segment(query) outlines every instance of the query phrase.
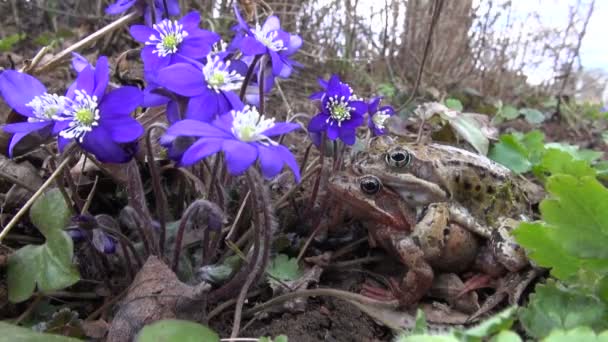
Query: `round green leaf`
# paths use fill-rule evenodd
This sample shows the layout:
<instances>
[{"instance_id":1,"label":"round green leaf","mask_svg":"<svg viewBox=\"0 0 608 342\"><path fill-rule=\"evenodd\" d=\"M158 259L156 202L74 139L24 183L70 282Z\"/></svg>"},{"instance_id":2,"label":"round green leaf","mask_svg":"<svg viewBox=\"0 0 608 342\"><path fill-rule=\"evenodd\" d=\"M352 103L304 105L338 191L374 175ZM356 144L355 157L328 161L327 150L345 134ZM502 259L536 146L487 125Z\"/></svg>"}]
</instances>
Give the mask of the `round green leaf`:
<instances>
[{"instance_id":1,"label":"round green leaf","mask_svg":"<svg viewBox=\"0 0 608 342\"><path fill-rule=\"evenodd\" d=\"M139 333L136 339L137 342L215 342L220 341L219 335L207 327L197 323L183 320L163 320L144 327Z\"/></svg>"},{"instance_id":2,"label":"round green leaf","mask_svg":"<svg viewBox=\"0 0 608 342\"><path fill-rule=\"evenodd\" d=\"M35 201L30 210L30 218L33 224L46 236L46 233L51 230L63 230L69 222L71 215L70 210L64 198L59 189L55 188L50 190Z\"/></svg>"}]
</instances>

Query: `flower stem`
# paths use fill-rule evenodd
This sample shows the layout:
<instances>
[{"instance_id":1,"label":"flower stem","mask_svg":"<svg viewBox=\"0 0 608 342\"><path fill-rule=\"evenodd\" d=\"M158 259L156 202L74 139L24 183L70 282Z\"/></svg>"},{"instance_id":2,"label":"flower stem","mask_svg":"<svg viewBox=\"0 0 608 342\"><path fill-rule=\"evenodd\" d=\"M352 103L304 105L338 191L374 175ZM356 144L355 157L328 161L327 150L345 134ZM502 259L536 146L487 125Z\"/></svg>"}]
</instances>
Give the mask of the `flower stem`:
<instances>
[{"instance_id":1,"label":"flower stem","mask_svg":"<svg viewBox=\"0 0 608 342\"><path fill-rule=\"evenodd\" d=\"M263 55L256 55L253 60L247 71L246 75L240 90L239 96L241 100L242 101L243 101L245 96L247 87L253 76L254 70L257 63L261 57Z\"/></svg>"},{"instance_id":2,"label":"flower stem","mask_svg":"<svg viewBox=\"0 0 608 342\"><path fill-rule=\"evenodd\" d=\"M258 124L265 112L264 95L264 65L266 62L266 57L265 55L261 58L260 65L261 65L258 76L259 94L259 111L260 115L258 119Z\"/></svg>"},{"instance_id":3,"label":"flower stem","mask_svg":"<svg viewBox=\"0 0 608 342\"><path fill-rule=\"evenodd\" d=\"M320 184L321 179L323 174L324 159L325 153L325 147L326 141L325 132L321 132L321 142L319 150L320 152L319 163L321 167L319 171L319 175L315 180L312 191L309 205L305 213L305 216L309 216L313 209L314 209L314 205L316 200Z\"/></svg>"},{"instance_id":4,"label":"flower stem","mask_svg":"<svg viewBox=\"0 0 608 342\"><path fill-rule=\"evenodd\" d=\"M0 242L3 240L13 227L17 224L20 219L28 210L33 204L46 190L54 181L62 172L64 168L68 165L71 160L71 157L67 157L55 170L51 175L23 206L17 213L0 233Z\"/></svg>"},{"instance_id":5,"label":"flower stem","mask_svg":"<svg viewBox=\"0 0 608 342\"><path fill-rule=\"evenodd\" d=\"M155 123L148 128L145 137L148 166L151 174L153 191L155 196L156 212L160 227L160 233L158 245L159 249L159 255L163 258L164 253L166 230L166 214L167 202L165 194L162 188L159 171L154 159L154 155L152 150L151 137L152 131L156 128L161 128L166 130L166 126L159 123Z\"/></svg>"},{"instance_id":6,"label":"flower stem","mask_svg":"<svg viewBox=\"0 0 608 342\"><path fill-rule=\"evenodd\" d=\"M163 7L165 15L165 16L168 20L170 16L168 8L167 0L163 0Z\"/></svg>"}]
</instances>

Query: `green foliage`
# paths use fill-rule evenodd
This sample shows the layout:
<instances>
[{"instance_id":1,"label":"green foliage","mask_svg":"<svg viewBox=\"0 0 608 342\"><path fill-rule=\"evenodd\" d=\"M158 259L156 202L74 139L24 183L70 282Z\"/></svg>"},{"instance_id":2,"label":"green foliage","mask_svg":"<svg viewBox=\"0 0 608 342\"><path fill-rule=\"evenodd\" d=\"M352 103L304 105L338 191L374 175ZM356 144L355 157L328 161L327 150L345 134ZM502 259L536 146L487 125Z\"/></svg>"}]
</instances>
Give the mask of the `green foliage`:
<instances>
[{"instance_id":1,"label":"green foliage","mask_svg":"<svg viewBox=\"0 0 608 342\"><path fill-rule=\"evenodd\" d=\"M30 210L30 218L32 222L46 238L46 242L42 245L28 245L18 250L9 257L7 275L9 298L10 302L20 302L30 298L37 286L39 291L44 292L56 291L72 285L80 279L78 271L72 263L73 253L73 245L72 240L63 230L70 218L70 211L59 189L53 189L46 193L35 202Z\"/></svg>"},{"instance_id":2,"label":"green foliage","mask_svg":"<svg viewBox=\"0 0 608 342\"><path fill-rule=\"evenodd\" d=\"M22 33L15 33L4 38L0 39L0 52L10 52L17 43L26 38L26 35Z\"/></svg>"},{"instance_id":3,"label":"green foliage","mask_svg":"<svg viewBox=\"0 0 608 342\"><path fill-rule=\"evenodd\" d=\"M514 107L510 105L507 105L500 107L496 115L501 118L502 118L506 120L512 120L517 118L520 114L518 110Z\"/></svg>"},{"instance_id":4,"label":"green foliage","mask_svg":"<svg viewBox=\"0 0 608 342\"><path fill-rule=\"evenodd\" d=\"M209 328L197 323L183 320L170 319L166 320L162 320L146 326L140 331L136 338L136 342L197 342L202 341L209 342L220 341L219 335Z\"/></svg>"},{"instance_id":5,"label":"green foliage","mask_svg":"<svg viewBox=\"0 0 608 342\"><path fill-rule=\"evenodd\" d=\"M489 337L500 338L500 341L520 341L513 338L512 334L502 334L501 332L506 331L511 328L517 308L511 307L491 317L477 325L465 330L460 330L456 329L445 335L433 335L426 333L426 322L424 323L425 327L424 331L420 331L421 325L418 320L425 318L420 313L420 309L417 314L416 327L410 335L404 333L399 336L396 341L401 342L433 341L442 342L456 342L460 341L469 342L481 342Z\"/></svg>"},{"instance_id":6,"label":"green foliage","mask_svg":"<svg viewBox=\"0 0 608 342\"><path fill-rule=\"evenodd\" d=\"M530 108L523 108L519 111L521 115L523 115L526 120L527 121L532 124L538 124L542 123L545 119L545 118L544 114L540 111L536 109Z\"/></svg>"},{"instance_id":7,"label":"green foliage","mask_svg":"<svg viewBox=\"0 0 608 342\"><path fill-rule=\"evenodd\" d=\"M4 322L0 322L0 342L7 341L5 342L14 341L41 342L77 342L82 340L69 337L51 334L42 333L36 332L30 329L10 324Z\"/></svg>"},{"instance_id":8,"label":"green foliage","mask_svg":"<svg viewBox=\"0 0 608 342\"><path fill-rule=\"evenodd\" d=\"M392 83L382 83L378 85L378 90L379 94L386 97L391 98L397 95L397 90Z\"/></svg>"},{"instance_id":9,"label":"green foliage","mask_svg":"<svg viewBox=\"0 0 608 342\"><path fill-rule=\"evenodd\" d=\"M278 254L270 263L266 271L273 277L279 280L284 281L290 281L298 279L302 273L301 269L300 269L296 258L290 258L284 254Z\"/></svg>"},{"instance_id":10,"label":"green foliage","mask_svg":"<svg viewBox=\"0 0 608 342\"><path fill-rule=\"evenodd\" d=\"M514 232L517 241L528 250L531 258L541 266L552 268L552 275L561 280L568 281L584 272L587 278L591 277L598 279L608 274L608 251L605 247L608 242L608 190L593 177L583 177L579 178L569 175L558 174L549 178L546 184L546 188L552 198L543 200L540 206L543 222L522 224Z\"/></svg>"},{"instance_id":11,"label":"green foliage","mask_svg":"<svg viewBox=\"0 0 608 342\"><path fill-rule=\"evenodd\" d=\"M445 105L450 109L462 112L464 108L463 105L460 100L459 100L455 98L449 98L445 100Z\"/></svg>"},{"instance_id":12,"label":"green foliage","mask_svg":"<svg viewBox=\"0 0 608 342\"><path fill-rule=\"evenodd\" d=\"M492 159L506 166L515 173L519 174L533 171L537 177L544 179L545 174L567 173L577 176L597 174L601 170L597 168L591 168L590 164L595 162L602 156L602 152L585 149L581 149L577 146L561 143L544 143L544 134L537 130L534 130L524 134L518 132L500 135L499 142L493 145L488 156ZM604 169L608 172L608 163ZM603 165L598 163L598 168Z\"/></svg>"},{"instance_id":13,"label":"green foliage","mask_svg":"<svg viewBox=\"0 0 608 342\"><path fill-rule=\"evenodd\" d=\"M593 330L588 327L578 327L569 331L561 330L555 330L548 336L541 341L546 342L569 342L573 341L588 342L604 342L608 341L608 331L604 331L598 335L595 334Z\"/></svg>"},{"instance_id":14,"label":"green foliage","mask_svg":"<svg viewBox=\"0 0 608 342\"><path fill-rule=\"evenodd\" d=\"M547 336L553 331L557 329L571 329L580 326L596 326L601 327L606 325L606 320L608 311L606 305L596 298L567 288L555 281L548 281L546 285L541 284L537 285L535 291L530 298L530 302L526 308L521 311L520 320L526 331L529 335L535 338L541 338Z\"/></svg>"},{"instance_id":15,"label":"green foliage","mask_svg":"<svg viewBox=\"0 0 608 342\"><path fill-rule=\"evenodd\" d=\"M492 159L506 166L514 172L518 174L527 172L531 170L534 164L538 163L544 150L544 134L537 130L535 130L525 134L519 133L504 134L499 137L499 142L493 145L488 156Z\"/></svg>"}]
</instances>

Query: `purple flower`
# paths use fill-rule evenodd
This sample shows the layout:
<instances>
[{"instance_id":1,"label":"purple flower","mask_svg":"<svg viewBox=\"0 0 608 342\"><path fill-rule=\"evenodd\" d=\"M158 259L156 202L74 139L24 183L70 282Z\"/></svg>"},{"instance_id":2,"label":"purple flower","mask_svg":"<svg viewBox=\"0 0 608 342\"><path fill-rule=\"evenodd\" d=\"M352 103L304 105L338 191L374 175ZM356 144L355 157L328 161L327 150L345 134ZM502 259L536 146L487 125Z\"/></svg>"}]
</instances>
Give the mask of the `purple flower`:
<instances>
[{"instance_id":1,"label":"purple flower","mask_svg":"<svg viewBox=\"0 0 608 342\"><path fill-rule=\"evenodd\" d=\"M152 8L150 8L148 0L118 0L106 8L106 14L114 15L123 13L132 7L135 6L143 10L145 20L147 24L152 24ZM165 12L164 9L164 0L154 0L155 17L157 22L163 18ZM168 12L170 16L174 16L180 14L179 4L179 0L166 0Z\"/></svg>"},{"instance_id":2,"label":"purple flower","mask_svg":"<svg viewBox=\"0 0 608 342\"><path fill-rule=\"evenodd\" d=\"M194 119L204 121L211 121L217 114L227 112L234 108L242 106L240 99L233 91L241 88L244 78L240 72L243 66L240 62L223 61L217 56L208 56L205 64L177 63L159 70L156 77L157 84L173 92L190 98L185 115L185 119Z\"/></svg>"},{"instance_id":3,"label":"purple flower","mask_svg":"<svg viewBox=\"0 0 608 342\"><path fill-rule=\"evenodd\" d=\"M165 19L156 24L151 27L143 25L135 25L131 26L130 31L131 35L139 42L146 45L142 50L141 55L144 65L145 71L155 71L159 69L178 62L188 62L187 58L196 59L201 59L211 52L213 44L220 40L220 36L213 32L205 30L199 28L200 16L198 13L193 11L177 21Z\"/></svg>"},{"instance_id":4,"label":"purple flower","mask_svg":"<svg viewBox=\"0 0 608 342\"><path fill-rule=\"evenodd\" d=\"M251 28L245 21L240 14L235 3L234 8L235 13L240 26L246 34L238 39L238 46L245 56L252 56L266 54L270 57L270 63L272 67L272 75L286 78L290 76L296 63L288 58L293 54L301 47L302 43L301 37L281 30L279 17L273 16L268 17L262 26L257 23L255 28Z\"/></svg>"},{"instance_id":5,"label":"purple flower","mask_svg":"<svg viewBox=\"0 0 608 342\"><path fill-rule=\"evenodd\" d=\"M270 137L287 133L300 127L292 123L275 123L273 119L268 119L258 113L255 107L246 106L240 109L236 109L222 115L211 123L194 120L182 120L173 125L167 130L167 134L173 136L194 136L200 138L185 151L181 158L181 165L191 165L208 156L223 150L229 173L236 175L243 173L258 159L264 177L269 178L273 177L280 173L285 164L293 171L295 180L299 182L300 178L299 168L293 155L287 148L270 139Z\"/></svg>"},{"instance_id":6,"label":"purple flower","mask_svg":"<svg viewBox=\"0 0 608 342\"><path fill-rule=\"evenodd\" d=\"M128 86L119 88L106 93L106 89L109 81L109 69L107 57L100 57L94 69L90 64L81 70L75 82L67 91L64 110L54 118L57 122L59 135L58 144L61 151L70 140L75 140L85 150L96 156L99 161L119 163L126 162L131 158L134 152L130 147L121 145L135 141L143 134L143 127L129 115L141 104L143 97L142 93L138 88Z\"/></svg>"},{"instance_id":7,"label":"purple flower","mask_svg":"<svg viewBox=\"0 0 608 342\"><path fill-rule=\"evenodd\" d=\"M374 135L381 135L385 134L385 123L387 119L395 113L392 106L385 106L378 108L379 104L383 97L379 96L371 99L368 105L368 110L369 114L368 123L369 128L373 131Z\"/></svg>"},{"instance_id":8,"label":"purple flower","mask_svg":"<svg viewBox=\"0 0 608 342\"><path fill-rule=\"evenodd\" d=\"M338 75L333 75L327 83L325 92L321 95L318 93L313 94L313 99L321 98L321 112L312 118L308 127L309 132L316 133L326 131L329 139L333 140L340 138L345 144L352 145L356 139L356 130L363 122L363 116L367 110L367 105L364 101L357 100L353 93L351 88L345 83L341 82Z\"/></svg>"},{"instance_id":9,"label":"purple flower","mask_svg":"<svg viewBox=\"0 0 608 342\"><path fill-rule=\"evenodd\" d=\"M52 134L56 134L57 130L55 118L63 112L67 101L66 97L48 93L44 85L33 76L12 70L7 70L0 74L0 93L8 105L18 113L28 118L27 121L3 125L3 131L10 133L14 133L10 141L8 149L9 156L12 157L14 147L21 139L30 134L35 132L47 137Z\"/></svg>"},{"instance_id":10,"label":"purple flower","mask_svg":"<svg viewBox=\"0 0 608 342\"><path fill-rule=\"evenodd\" d=\"M79 242L87 239L97 251L107 254L112 254L116 252L116 247L117 241L111 236L103 231L96 218L90 215L79 215L72 218L72 224L66 228L66 231L75 242Z\"/></svg>"}]
</instances>

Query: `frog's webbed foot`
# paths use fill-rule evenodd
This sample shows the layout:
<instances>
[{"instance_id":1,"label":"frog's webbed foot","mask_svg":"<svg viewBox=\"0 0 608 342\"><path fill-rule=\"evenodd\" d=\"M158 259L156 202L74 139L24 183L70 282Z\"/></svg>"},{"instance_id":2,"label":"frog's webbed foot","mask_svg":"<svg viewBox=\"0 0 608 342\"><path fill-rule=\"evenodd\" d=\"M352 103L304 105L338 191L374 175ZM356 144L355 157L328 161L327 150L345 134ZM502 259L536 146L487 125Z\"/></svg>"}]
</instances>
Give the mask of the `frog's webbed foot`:
<instances>
[{"instance_id":1,"label":"frog's webbed foot","mask_svg":"<svg viewBox=\"0 0 608 342\"><path fill-rule=\"evenodd\" d=\"M448 203L449 220L458 224L464 227L470 231L476 234L485 238L489 238L491 234L492 230L488 227L479 223L477 219L470 213L468 209L459 204L452 202Z\"/></svg>"},{"instance_id":2,"label":"frog's webbed foot","mask_svg":"<svg viewBox=\"0 0 608 342\"><path fill-rule=\"evenodd\" d=\"M478 311L473 314L469 319L471 321L476 320L477 318L493 309L503 301L507 296L510 305L514 305L518 303L523 293L533 280L537 278L541 274L542 270L537 268L530 268L524 271L516 273L510 273L501 279L500 279L495 293L489 297L485 301Z\"/></svg>"}]
</instances>

